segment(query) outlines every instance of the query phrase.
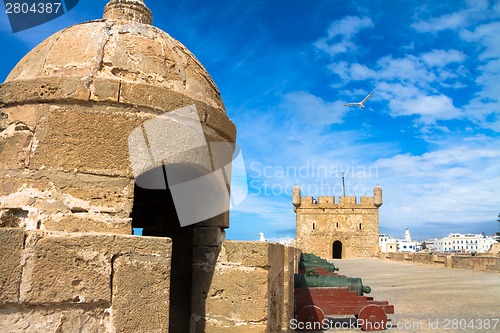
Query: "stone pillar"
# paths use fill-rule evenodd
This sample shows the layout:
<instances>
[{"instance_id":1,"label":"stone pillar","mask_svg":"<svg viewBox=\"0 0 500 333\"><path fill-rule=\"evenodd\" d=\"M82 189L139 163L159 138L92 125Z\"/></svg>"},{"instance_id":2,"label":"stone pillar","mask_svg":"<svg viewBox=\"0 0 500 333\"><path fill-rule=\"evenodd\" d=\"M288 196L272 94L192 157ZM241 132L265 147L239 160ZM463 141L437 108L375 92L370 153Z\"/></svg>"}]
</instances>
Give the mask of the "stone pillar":
<instances>
[{"instance_id":1,"label":"stone pillar","mask_svg":"<svg viewBox=\"0 0 500 333\"><path fill-rule=\"evenodd\" d=\"M283 322L282 324L283 332L291 333L292 331L290 328L290 322L294 317L294 274L297 273L298 267L298 262L296 256L297 249L294 247L286 246L284 250L284 294L283 305Z\"/></svg>"},{"instance_id":2,"label":"stone pillar","mask_svg":"<svg viewBox=\"0 0 500 333\"><path fill-rule=\"evenodd\" d=\"M221 250L214 271L206 300L206 312L204 321L198 321L196 332L229 333L272 332L281 333L283 320L282 316L283 312L284 277L284 246L279 244L264 242L248 242L226 241L221 244Z\"/></svg>"}]
</instances>

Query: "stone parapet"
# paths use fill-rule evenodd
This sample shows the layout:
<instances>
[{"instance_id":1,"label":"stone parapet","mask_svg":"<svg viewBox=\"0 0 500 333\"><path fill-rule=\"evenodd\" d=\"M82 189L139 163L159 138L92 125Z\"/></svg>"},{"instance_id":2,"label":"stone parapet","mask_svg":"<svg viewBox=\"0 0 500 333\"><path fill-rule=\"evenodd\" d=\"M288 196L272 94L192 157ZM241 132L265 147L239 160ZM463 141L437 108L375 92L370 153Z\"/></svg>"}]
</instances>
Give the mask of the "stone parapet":
<instances>
[{"instance_id":1,"label":"stone parapet","mask_svg":"<svg viewBox=\"0 0 500 333\"><path fill-rule=\"evenodd\" d=\"M435 265L451 268L457 268L486 271L500 272L500 257L496 256L487 256L484 254L477 256L458 254L457 255L443 254L415 253L380 253L378 258L416 263Z\"/></svg>"},{"instance_id":2,"label":"stone parapet","mask_svg":"<svg viewBox=\"0 0 500 333\"><path fill-rule=\"evenodd\" d=\"M204 326L204 332L282 332L283 318L283 296L285 292L284 283L285 250L283 245L265 242L250 242L224 241L221 246L221 250L214 271L206 302L206 313L205 320L197 323L198 327Z\"/></svg>"},{"instance_id":3,"label":"stone parapet","mask_svg":"<svg viewBox=\"0 0 500 333\"><path fill-rule=\"evenodd\" d=\"M165 331L168 327L171 244L170 238L164 238L90 234L70 234L0 228L0 249L5 258L0 264L0 326L4 332L24 331L28 332L85 331L114 332L149 331Z\"/></svg>"}]
</instances>

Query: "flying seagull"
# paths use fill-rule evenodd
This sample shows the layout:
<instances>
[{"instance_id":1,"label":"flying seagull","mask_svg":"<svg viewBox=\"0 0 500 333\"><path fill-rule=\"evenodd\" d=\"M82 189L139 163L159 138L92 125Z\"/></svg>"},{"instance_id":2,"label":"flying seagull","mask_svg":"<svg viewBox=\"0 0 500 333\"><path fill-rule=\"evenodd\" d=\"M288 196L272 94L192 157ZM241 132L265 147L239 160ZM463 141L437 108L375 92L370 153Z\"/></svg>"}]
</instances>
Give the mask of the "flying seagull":
<instances>
[{"instance_id":1,"label":"flying seagull","mask_svg":"<svg viewBox=\"0 0 500 333\"><path fill-rule=\"evenodd\" d=\"M364 108L364 104L368 99L372 97L375 92L373 92L366 96L361 102L355 103L348 103L343 106L356 106L362 108Z\"/></svg>"}]
</instances>

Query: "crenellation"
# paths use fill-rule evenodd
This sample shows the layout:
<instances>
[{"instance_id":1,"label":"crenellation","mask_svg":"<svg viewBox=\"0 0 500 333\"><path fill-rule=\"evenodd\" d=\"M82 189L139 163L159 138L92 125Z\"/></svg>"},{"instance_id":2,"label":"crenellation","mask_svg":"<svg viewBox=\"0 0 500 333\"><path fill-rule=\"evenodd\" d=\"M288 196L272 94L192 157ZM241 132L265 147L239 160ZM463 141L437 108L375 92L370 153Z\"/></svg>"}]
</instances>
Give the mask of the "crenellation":
<instances>
[{"instance_id":1,"label":"crenellation","mask_svg":"<svg viewBox=\"0 0 500 333\"><path fill-rule=\"evenodd\" d=\"M345 196L341 196L337 197L331 196L318 196L315 204L313 201L316 197L308 196L302 196L300 204L299 203L300 208L305 209L312 208L310 209L323 208L357 208L361 207L370 208L377 208L374 203L374 197L362 196L363 197Z\"/></svg>"}]
</instances>

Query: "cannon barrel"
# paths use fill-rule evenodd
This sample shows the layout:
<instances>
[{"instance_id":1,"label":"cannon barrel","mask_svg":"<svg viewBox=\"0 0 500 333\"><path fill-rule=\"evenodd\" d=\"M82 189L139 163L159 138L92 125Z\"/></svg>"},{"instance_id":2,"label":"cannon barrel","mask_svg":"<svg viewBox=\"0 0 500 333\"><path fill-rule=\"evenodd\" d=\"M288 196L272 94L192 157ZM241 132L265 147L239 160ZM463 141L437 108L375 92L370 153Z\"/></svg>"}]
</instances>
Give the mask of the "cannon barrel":
<instances>
[{"instance_id":1,"label":"cannon barrel","mask_svg":"<svg viewBox=\"0 0 500 333\"><path fill-rule=\"evenodd\" d=\"M326 269L332 272L337 271L340 269L334 265L334 264L326 262L316 262L300 261L299 264L299 269L311 269L319 267L322 268Z\"/></svg>"},{"instance_id":2,"label":"cannon barrel","mask_svg":"<svg viewBox=\"0 0 500 333\"><path fill-rule=\"evenodd\" d=\"M358 296L362 296L364 292L365 293L370 293L372 289L368 286L363 286L361 278L348 278L340 276L307 276L304 274L294 274L294 288L325 288L323 287L335 288L344 287L351 291L357 292Z\"/></svg>"}]
</instances>

